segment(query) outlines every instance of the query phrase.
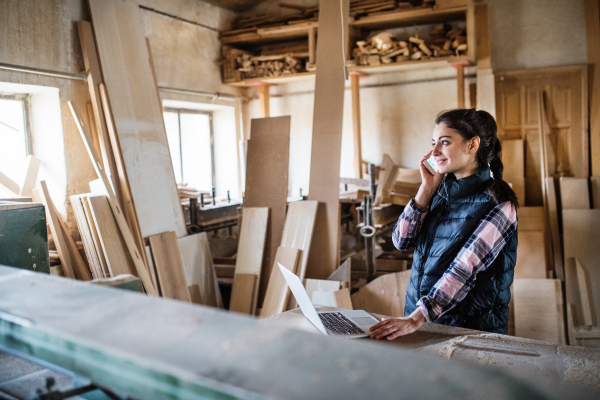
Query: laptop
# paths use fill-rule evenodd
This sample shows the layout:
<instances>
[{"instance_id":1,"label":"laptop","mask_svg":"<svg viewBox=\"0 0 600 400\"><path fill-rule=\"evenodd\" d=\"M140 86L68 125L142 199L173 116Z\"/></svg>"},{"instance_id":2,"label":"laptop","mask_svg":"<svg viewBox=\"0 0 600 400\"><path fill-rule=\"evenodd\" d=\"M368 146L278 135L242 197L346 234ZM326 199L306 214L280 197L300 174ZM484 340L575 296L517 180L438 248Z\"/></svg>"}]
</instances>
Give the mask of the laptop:
<instances>
[{"instance_id":1,"label":"laptop","mask_svg":"<svg viewBox=\"0 0 600 400\"><path fill-rule=\"evenodd\" d=\"M305 317L324 335L329 335L342 336L346 338L353 338L366 337L370 335L369 328L379 322L376 318L363 310L346 310L322 312L317 312L302 283L299 277L278 263L280 269L298 304Z\"/></svg>"}]
</instances>

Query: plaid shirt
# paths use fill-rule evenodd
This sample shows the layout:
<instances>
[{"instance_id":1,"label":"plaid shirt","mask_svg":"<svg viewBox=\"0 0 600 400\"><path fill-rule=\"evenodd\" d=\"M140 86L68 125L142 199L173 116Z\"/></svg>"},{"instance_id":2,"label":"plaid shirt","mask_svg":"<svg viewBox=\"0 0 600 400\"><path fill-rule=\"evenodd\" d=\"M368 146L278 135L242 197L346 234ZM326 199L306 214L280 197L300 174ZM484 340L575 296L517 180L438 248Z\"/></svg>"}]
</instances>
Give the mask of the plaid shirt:
<instances>
[{"instance_id":1,"label":"plaid shirt","mask_svg":"<svg viewBox=\"0 0 600 400\"><path fill-rule=\"evenodd\" d=\"M515 207L509 202L500 203L484 217L439 281L435 285L428 294L420 299L417 303L428 322L434 321L452 308L465 298L470 289L474 287L477 273L488 268L505 245L512 234L517 231L517 215ZM428 211L428 207L424 209L417 207L412 199L400 217L393 231L392 237L395 246L400 250L407 250L415 247L418 235L422 224Z\"/></svg>"}]
</instances>

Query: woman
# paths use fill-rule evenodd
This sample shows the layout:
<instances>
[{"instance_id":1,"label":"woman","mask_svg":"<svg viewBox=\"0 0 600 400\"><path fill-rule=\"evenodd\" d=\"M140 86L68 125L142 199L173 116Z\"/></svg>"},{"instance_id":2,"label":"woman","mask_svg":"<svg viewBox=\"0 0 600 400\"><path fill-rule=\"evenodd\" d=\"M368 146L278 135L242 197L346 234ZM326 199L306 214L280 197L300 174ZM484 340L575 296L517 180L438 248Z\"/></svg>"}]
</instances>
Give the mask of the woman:
<instances>
[{"instance_id":1,"label":"woman","mask_svg":"<svg viewBox=\"0 0 600 400\"><path fill-rule=\"evenodd\" d=\"M415 249L411 275L406 296L405 317L384 320L371 327L371 338L392 340L415 331L426 321L473 329L506 334L509 315L510 288L516 261L517 235L517 198L510 186L502 180L503 165L500 158L501 150L495 121L489 113L472 109L458 109L443 112L436 118L432 142L433 150L424 156L423 161L433 154L439 168L434 176L420 163L422 183L416 197L409 202L394 228L392 241L399 250Z\"/></svg>"}]
</instances>

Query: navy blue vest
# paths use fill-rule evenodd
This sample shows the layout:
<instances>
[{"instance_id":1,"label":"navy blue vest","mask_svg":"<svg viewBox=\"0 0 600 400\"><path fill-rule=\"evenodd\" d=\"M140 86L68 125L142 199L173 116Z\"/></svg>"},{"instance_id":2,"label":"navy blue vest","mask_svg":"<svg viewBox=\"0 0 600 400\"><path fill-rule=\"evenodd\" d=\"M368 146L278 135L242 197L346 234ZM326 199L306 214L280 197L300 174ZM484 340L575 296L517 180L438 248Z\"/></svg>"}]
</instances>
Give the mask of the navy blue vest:
<instances>
[{"instance_id":1,"label":"navy blue vest","mask_svg":"<svg viewBox=\"0 0 600 400\"><path fill-rule=\"evenodd\" d=\"M410 315L416 308L416 303L422 296L427 295L434 285L440 279L485 215L498 204L487 189L493 181L490 176L490 170L486 169L475 174L459 180L452 173L446 176L437 190L431 202L429 211L422 225L416 244L411 275L407 290L405 310L405 315ZM474 286L463 300L453 308L434 322L441 324L498 333L506 334L509 315L510 289L513 279L514 267L516 263L517 233L514 233L494 261L485 271L481 271L477 274Z\"/></svg>"}]
</instances>

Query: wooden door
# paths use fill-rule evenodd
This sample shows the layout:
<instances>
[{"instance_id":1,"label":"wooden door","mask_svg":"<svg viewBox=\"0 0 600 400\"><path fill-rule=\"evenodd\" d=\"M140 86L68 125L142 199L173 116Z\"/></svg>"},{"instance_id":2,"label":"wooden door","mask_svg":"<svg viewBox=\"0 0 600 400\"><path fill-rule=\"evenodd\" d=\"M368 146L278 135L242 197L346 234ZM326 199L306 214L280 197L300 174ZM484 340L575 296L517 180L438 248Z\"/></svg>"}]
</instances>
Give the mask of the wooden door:
<instances>
[{"instance_id":1,"label":"wooden door","mask_svg":"<svg viewBox=\"0 0 600 400\"><path fill-rule=\"evenodd\" d=\"M540 164L540 145L538 111L538 92L544 91L547 99L546 104L550 131L547 136L548 176L566 176L589 177L589 144L587 98L587 65L570 66L502 72L496 74L496 110L499 139L523 139L525 143L525 200L521 205L538 206L543 204Z\"/></svg>"}]
</instances>

